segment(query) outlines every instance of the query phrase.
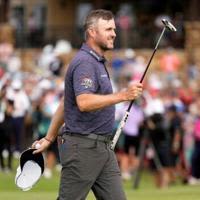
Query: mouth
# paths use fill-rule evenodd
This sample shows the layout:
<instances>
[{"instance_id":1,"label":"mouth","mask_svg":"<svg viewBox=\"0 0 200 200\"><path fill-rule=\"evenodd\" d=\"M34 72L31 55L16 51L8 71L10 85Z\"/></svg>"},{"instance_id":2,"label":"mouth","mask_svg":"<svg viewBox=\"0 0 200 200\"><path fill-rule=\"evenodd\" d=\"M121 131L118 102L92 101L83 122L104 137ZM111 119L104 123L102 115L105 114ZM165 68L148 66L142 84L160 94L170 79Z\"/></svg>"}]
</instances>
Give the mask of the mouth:
<instances>
[{"instance_id":1,"label":"mouth","mask_svg":"<svg viewBox=\"0 0 200 200\"><path fill-rule=\"evenodd\" d=\"M112 38L113 39L109 39L108 42L113 44L114 43L114 39Z\"/></svg>"}]
</instances>

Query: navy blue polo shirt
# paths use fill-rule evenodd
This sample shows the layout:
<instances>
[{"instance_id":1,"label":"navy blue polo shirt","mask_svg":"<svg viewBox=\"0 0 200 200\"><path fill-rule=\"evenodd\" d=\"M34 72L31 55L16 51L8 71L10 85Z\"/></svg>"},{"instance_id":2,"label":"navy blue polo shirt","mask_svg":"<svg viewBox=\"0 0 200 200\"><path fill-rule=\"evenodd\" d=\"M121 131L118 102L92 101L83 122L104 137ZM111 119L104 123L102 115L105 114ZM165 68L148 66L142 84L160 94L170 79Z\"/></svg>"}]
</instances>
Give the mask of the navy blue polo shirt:
<instances>
[{"instance_id":1,"label":"navy blue polo shirt","mask_svg":"<svg viewBox=\"0 0 200 200\"><path fill-rule=\"evenodd\" d=\"M109 106L95 111L89 112L81 112L78 107L76 101L76 96L83 94L96 94L103 95L110 94L113 92L110 80L109 75L105 67L105 59L100 56L87 45L83 44L81 48L71 62L67 71L65 78L65 88L64 111L64 118L65 124L64 131L83 134L93 133L98 134L111 134L114 126L115 106Z\"/></svg>"}]
</instances>

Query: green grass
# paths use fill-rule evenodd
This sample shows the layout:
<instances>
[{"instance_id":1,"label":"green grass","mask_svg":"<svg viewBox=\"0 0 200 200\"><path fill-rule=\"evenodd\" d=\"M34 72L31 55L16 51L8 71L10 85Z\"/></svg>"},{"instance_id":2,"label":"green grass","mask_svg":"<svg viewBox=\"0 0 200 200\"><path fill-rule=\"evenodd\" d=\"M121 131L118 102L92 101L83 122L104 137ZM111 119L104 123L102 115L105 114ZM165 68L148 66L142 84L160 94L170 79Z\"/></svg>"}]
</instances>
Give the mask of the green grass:
<instances>
[{"instance_id":1,"label":"green grass","mask_svg":"<svg viewBox=\"0 0 200 200\"><path fill-rule=\"evenodd\" d=\"M124 183L124 188L127 195L128 200L200 200L200 186L195 186L181 185L178 181L176 185L171 186L167 189L162 189L162 190L155 188L152 178L152 174L145 172L142 177L139 189L135 190L132 187L132 182L130 181ZM53 178L48 180L42 177L40 180L30 191L24 192L15 187L14 181L15 171L10 174L4 174L0 171L0 199L11 200L17 199L18 200L55 200L57 196L58 187L59 183L59 172L54 172ZM86 200L96 200L91 192Z\"/></svg>"}]
</instances>

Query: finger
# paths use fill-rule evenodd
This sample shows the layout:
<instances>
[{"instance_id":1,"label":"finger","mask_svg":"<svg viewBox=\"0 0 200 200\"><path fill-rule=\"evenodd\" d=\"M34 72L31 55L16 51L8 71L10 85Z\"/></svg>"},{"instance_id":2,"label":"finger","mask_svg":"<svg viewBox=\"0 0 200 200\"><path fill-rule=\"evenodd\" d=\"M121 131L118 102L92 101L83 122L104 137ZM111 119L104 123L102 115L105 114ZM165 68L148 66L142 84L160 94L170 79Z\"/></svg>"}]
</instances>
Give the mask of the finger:
<instances>
[{"instance_id":1,"label":"finger","mask_svg":"<svg viewBox=\"0 0 200 200\"><path fill-rule=\"evenodd\" d=\"M133 82L135 81L131 82L130 81L130 85L133 85L138 87L142 87L143 85L143 84L139 82Z\"/></svg>"},{"instance_id":2,"label":"finger","mask_svg":"<svg viewBox=\"0 0 200 200\"><path fill-rule=\"evenodd\" d=\"M139 83L137 86L137 88L142 89L143 87L143 85Z\"/></svg>"},{"instance_id":3,"label":"finger","mask_svg":"<svg viewBox=\"0 0 200 200\"><path fill-rule=\"evenodd\" d=\"M142 89L140 89L142 88L138 89L138 93L141 94L142 93Z\"/></svg>"},{"instance_id":4,"label":"finger","mask_svg":"<svg viewBox=\"0 0 200 200\"><path fill-rule=\"evenodd\" d=\"M39 141L38 140L36 141L32 144L32 148L35 148L36 145Z\"/></svg>"},{"instance_id":5,"label":"finger","mask_svg":"<svg viewBox=\"0 0 200 200\"><path fill-rule=\"evenodd\" d=\"M38 149L33 151L33 154L41 153L43 150L44 149L40 148Z\"/></svg>"}]
</instances>

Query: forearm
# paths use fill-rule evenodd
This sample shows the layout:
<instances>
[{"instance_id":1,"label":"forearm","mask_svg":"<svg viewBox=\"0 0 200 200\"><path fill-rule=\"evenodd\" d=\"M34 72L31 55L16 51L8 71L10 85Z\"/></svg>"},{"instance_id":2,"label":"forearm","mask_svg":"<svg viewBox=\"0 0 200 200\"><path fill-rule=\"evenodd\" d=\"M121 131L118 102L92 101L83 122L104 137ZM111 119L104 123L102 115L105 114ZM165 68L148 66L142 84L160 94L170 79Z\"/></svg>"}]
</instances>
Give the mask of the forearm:
<instances>
[{"instance_id":1,"label":"forearm","mask_svg":"<svg viewBox=\"0 0 200 200\"><path fill-rule=\"evenodd\" d=\"M107 95L89 94L84 94L77 97L77 101L79 109L83 112L88 112L98 110L108 106L110 106L121 102L125 100L124 99L122 93L118 92L120 93L116 93Z\"/></svg>"},{"instance_id":2,"label":"forearm","mask_svg":"<svg viewBox=\"0 0 200 200\"><path fill-rule=\"evenodd\" d=\"M51 141L54 141L58 134L59 130L64 123L64 103L63 99L62 99L52 119L47 133L46 138Z\"/></svg>"},{"instance_id":3,"label":"forearm","mask_svg":"<svg viewBox=\"0 0 200 200\"><path fill-rule=\"evenodd\" d=\"M142 91L142 84L140 83L132 83L134 84L129 84L129 86L125 89L119 92L111 94L106 95L92 94L82 94L77 96L76 99L77 104L81 112L88 112L98 110L103 108L109 106L125 101L128 101L133 100L137 98L141 95Z\"/></svg>"}]
</instances>

